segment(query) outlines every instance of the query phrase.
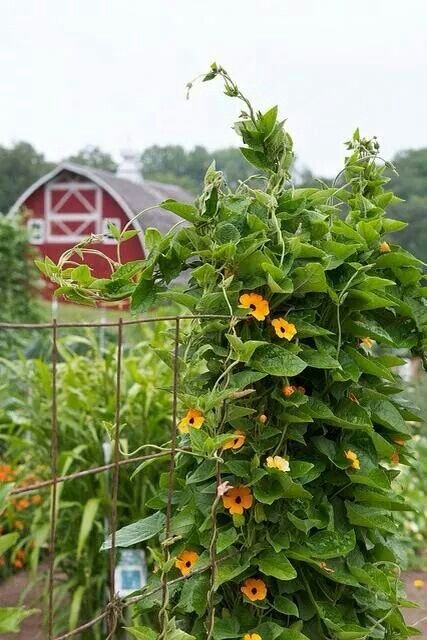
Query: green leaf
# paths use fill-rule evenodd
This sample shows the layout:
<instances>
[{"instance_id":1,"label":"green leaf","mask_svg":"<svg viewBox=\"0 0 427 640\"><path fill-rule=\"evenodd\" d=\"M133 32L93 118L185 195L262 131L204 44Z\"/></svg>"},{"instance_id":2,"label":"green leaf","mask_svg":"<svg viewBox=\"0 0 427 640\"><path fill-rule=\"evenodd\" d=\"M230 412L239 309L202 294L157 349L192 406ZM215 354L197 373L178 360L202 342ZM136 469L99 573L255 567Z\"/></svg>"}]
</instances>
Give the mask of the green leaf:
<instances>
[{"instance_id":1,"label":"green leaf","mask_svg":"<svg viewBox=\"0 0 427 640\"><path fill-rule=\"evenodd\" d=\"M233 527L227 528L229 529L220 530L218 534L216 547L217 549L217 553L220 553L224 551L232 545L238 539L239 535L238 531Z\"/></svg>"},{"instance_id":2,"label":"green leaf","mask_svg":"<svg viewBox=\"0 0 427 640\"><path fill-rule=\"evenodd\" d=\"M272 344L266 344L258 347L250 360L251 367L256 370L275 376L295 376L302 372L307 366L305 362L284 347Z\"/></svg>"},{"instance_id":3,"label":"green leaf","mask_svg":"<svg viewBox=\"0 0 427 640\"><path fill-rule=\"evenodd\" d=\"M82 600L86 589L85 585L81 585L74 591L69 610L68 630L74 630L78 625Z\"/></svg>"},{"instance_id":4,"label":"green leaf","mask_svg":"<svg viewBox=\"0 0 427 640\"><path fill-rule=\"evenodd\" d=\"M0 557L11 547L15 544L19 536L19 534L15 532L11 533L0 535Z\"/></svg>"},{"instance_id":5,"label":"green leaf","mask_svg":"<svg viewBox=\"0 0 427 640\"><path fill-rule=\"evenodd\" d=\"M180 202L173 199L167 199L160 204L160 207L164 209L172 212L178 215L182 218L190 222L195 223L199 222L202 219L197 209L192 205L188 203Z\"/></svg>"},{"instance_id":6,"label":"green leaf","mask_svg":"<svg viewBox=\"0 0 427 640\"><path fill-rule=\"evenodd\" d=\"M87 265L82 264L77 267L73 268L71 272L71 278L75 281L80 285L84 287L88 285L93 279L90 269Z\"/></svg>"},{"instance_id":7,"label":"green leaf","mask_svg":"<svg viewBox=\"0 0 427 640\"><path fill-rule=\"evenodd\" d=\"M398 525L390 518L388 510L376 508L349 502L345 503L348 518L350 523L357 526L383 530L392 533L396 533L398 529Z\"/></svg>"},{"instance_id":8,"label":"green leaf","mask_svg":"<svg viewBox=\"0 0 427 640\"><path fill-rule=\"evenodd\" d=\"M360 399L361 404L370 411L374 421L389 429L402 433L409 433L410 431L405 421L398 410L387 397L373 390L365 389Z\"/></svg>"},{"instance_id":9,"label":"green leaf","mask_svg":"<svg viewBox=\"0 0 427 640\"><path fill-rule=\"evenodd\" d=\"M293 601L288 598L284 596L276 596L274 600L274 608L281 613L292 616L299 617L299 611L297 605Z\"/></svg>"},{"instance_id":10,"label":"green leaf","mask_svg":"<svg viewBox=\"0 0 427 640\"><path fill-rule=\"evenodd\" d=\"M131 299L131 308L134 313L141 313L147 311L152 307L155 301L155 287L152 279L142 279L138 284L134 290Z\"/></svg>"},{"instance_id":11,"label":"green leaf","mask_svg":"<svg viewBox=\"0 0 427 640\"><path fill-rule=\"evenodd\" d=\"M77 559L80 559L85 544L95 522L95 520L99 506L100 500L97 498L90 498L86 503L83 510L83 514L80 527L76 555Z\"/></svg>"},{"instance_id":12,"label":"green leaf","mask_svg":"<svg viewBox=\"0 0 427 640\"><path fill-rule=\"evenodd\" d=\"M166 292L159 292L158 295L159 298L164 298L171 301L183 306L184 306L194 313L195 308L199 301L197 297L191 295L183 292L170 290Z\"/></svg>"},{"instance_id":13,"label":"green leaf","mask_svg":"<svg viewBox=\"0 0 427 640\"><path fill-rule=\"evenodd\" d=\"M36 609L27 610L23 608L7 607L6 608L0 607L0 633L18 633L20 630L20 625L23 620L37 612Z\"/></svg>"},{"instance_id":14,"label":"green leaf","mask_svg":"<svg viewBox=\"0 0 427 640\"><path fill-rule=\"evenodd\" d=\"M160 512L155 513L134 523L119 529L116 533L116 547L127 547L150 539L159 534L164 529L166 520L166 516ZM101 550L106 550L111 548L111 535L106 540L102 545Z\"/></svg>"},{"instance_id":15,"label":"green leaf","mask_svg":"<svg viewBox=\"0 0 427 640\"><path fill-rule=\"evenodd\" d=\"M181 593L179 602L177 606L182 611L188 613L196 612L198 616L203 616L207 607L207 594L210 584L209 576L205 574L202 574L196 575L185 581Z\"/></svg>"},{"instance_id":16,"label":"green leaf","mask_svg":"<svg viewBox=\"0 0 427 640\"><path fill-rule=\"evenodd\" d=\"M329 369L340 368L340 364L337 360L332 357L325 351L312 349L308 347L304 347L300 355L302 360L304 360L309 367L317 368L322 369Z\"/></svg>"},{"instance_id":17,"label":"green leaf","mask_svg":"<svg viewBox=\"0 0 427 640\"><path fill-rule=\"evenodd\" d=\"M123 627L128 632L135 638L138 640L157 640L158 636L158 633L147 627L137 626L139 627Z\"/></svg>"},{"instance_id":18,"label":"green leaf","mask_svg":"<svg viewBox=\"0 0 427 640\"><path fill-rule=\"evenodd\" d=\"M220 585L230 581L237 577L249 568L249 561L244 561L239 554L234 554L233 556L218 563L215 581L215 589L218 589Z\"/></svg>"},{"instance_id":19,"label":"green leaf","mask_svg":"<svg viewBox=\"0 0 427 640\"><path fill-rule=\"evenodd\" d=\"M257 563L260 570L264 575L274 577L280 580L292 580L297 576L297 572L283 553L276 553L272 549L262 552L257 558Z\"/></svg>"},{"instance_id":20,"label":"green leaf","mask_svg":"<svg viewBox=\"0 0 427 640\"><path fill-rule=\"evenodd\" d=\"M238 639L240 626L239 621L235 615L234 617L215 618L214 629L214 640L234 640Z\"/></svg>"},{"instance_id":21,"label":"green leaf","mask_svg":"<svg viewBox=\"0 0 427 640\"><path fill-rule=\"evenodd\" d=\"M353 550L356 544L356 539L354 530L351 530L346 533L335 531L321 531L308 538L305 544L312 551L312 556L321 560L345 556Z\"/></svg>"},{"instance_id":22,"label":"green leaf","mask_svg":"<svg viewBox=\"0 0 427 640\"><path fill-rule=\"evenodd\" d=\"M311 292L323 292L327 291L328 287L323 267L318 263L308 263L303 267L299 267L294 270L293 274L294 292L299 294L303 294Z\"/></svg>"},{"instance_id":23,"label":"green leaf","mask_svg":"<svg viewBox=\"0 0 427 640\"><path fill-rule=\"evenodd\" d=\"M362 372L394 382L394 376L390 369L381 364L374 356L365 356L355 349L346 346L345 351L357 365Z\"/></svg>"},{"instance_id":24,"label":"green leaf","mask_svg":"<svg viewBox=\"0 0 427 640\"><path fill-rule=\"evenodd\" d=\"M255 340L249 340L244 342L238 337L233 334L226 334L226 337L233 349L236 354L237 359L243 362L248 362L257 348L263 345L269 344L263 341Z\"/></svg>"}]
</instances>

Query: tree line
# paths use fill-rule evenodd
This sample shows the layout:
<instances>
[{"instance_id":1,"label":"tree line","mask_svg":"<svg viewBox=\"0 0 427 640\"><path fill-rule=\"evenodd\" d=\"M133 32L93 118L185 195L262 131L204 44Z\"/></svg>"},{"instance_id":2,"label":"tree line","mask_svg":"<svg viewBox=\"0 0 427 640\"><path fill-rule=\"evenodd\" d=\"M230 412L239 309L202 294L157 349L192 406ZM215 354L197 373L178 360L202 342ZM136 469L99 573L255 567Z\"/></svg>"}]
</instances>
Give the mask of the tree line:
<instances>
[{"instance_id":1,"label":"tree line","mask_svg":"<svg viewBox=\"0 0 427 640\"><path fill-rule=\"evenodd\" d=\"M201 145L188 150L179 145L158 146L154 145L143 151L140 158L144 179L177 184L194 193L198 192L207 168L215 160L217 168L223 171L231 187L235 188L239 180L246 180L254 171L237 148L226 148L211 152ZM393 160L398 175L390 172L390 187L404 202L393 205L393 215L409 223L408 227L400 232L398 241L421 259L427 262L427 149L409 150L398 152ZM19 142L10 147L0 146L0 212L7 212L20 194L37 179L56 166L27 142ZM100 169L115 172L118 166L112 155L96 146L88 146L66 160ZM309 170L305 169L300 174L300 185L313 184L315 177Z\"/></svg>"}]
</instances>

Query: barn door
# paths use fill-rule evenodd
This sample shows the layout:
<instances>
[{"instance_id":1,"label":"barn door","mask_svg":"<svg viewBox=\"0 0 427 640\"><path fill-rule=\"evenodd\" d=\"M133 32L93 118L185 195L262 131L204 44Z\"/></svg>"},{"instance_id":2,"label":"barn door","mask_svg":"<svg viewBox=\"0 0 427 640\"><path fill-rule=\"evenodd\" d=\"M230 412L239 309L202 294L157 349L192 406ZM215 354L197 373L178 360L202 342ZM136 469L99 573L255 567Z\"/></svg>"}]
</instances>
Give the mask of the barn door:
<instances>
[{"instance_id":1,"label":"barn door","mask_svg":"<svg viewBox=\"0 0 427 640\"><path fill-rule=\"evenodd\" d=\"M92 234L102 233L101 225L102 215L102 189L91 182L54 182L46 185L45 190L45 211L47 231L47 241L55 243L77 243Z\"/></svg>"}]
</instances>

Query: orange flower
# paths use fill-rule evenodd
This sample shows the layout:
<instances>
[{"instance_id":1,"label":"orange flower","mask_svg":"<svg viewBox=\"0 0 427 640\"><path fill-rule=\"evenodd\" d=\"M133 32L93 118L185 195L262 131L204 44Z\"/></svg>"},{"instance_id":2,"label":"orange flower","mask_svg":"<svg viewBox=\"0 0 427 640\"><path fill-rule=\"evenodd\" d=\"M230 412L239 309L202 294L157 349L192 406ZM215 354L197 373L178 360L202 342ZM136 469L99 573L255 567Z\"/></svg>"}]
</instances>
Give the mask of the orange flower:
<instances>
[{"instance_id":1,"label":"orange flower","mask_svg":"<svg viewBox=\"0 0 427 640\"><path fill-rule=\"evenodd\" d=\"M425 583L423 579L415 579L413 582L414 587L418 588L416 589L421 589L424 587Z\"/></svg>"},{"instance_id":2,"label":"orange flower","mask_svg":"<svg viewBox=\"0 0 427 640\"><path fill-rule=\"evenodd\" d=\"M12 563L14 567L18 569L22 569L24 565L22 561L18 559L17 559L12 562Z\"/></svg>"},{"instance_id":3,"label":"orange flower","mask_svg":"<svg viewBox=\"0 0 427 640\"><path fill-rule=\"evenodd\" d=\"M14 520L12 527L18 530L22 530L24 527L24 523L20 520L16 520L15 522Z\"/></svg>"},{"instance_id":4,"label":"orange flower","mask_svg":"<svg viewBox=\"0 0 427 640\"><path fill-rule=\"evenodd\" d=\"M372 349L373 345L375 341L370 338L370 337L367 336L362 338L360 344L362 345L368 350Z\"/></svg>"},{"instance_id":5,"label":"orange flower","mask_svg":"<svg viewBox=\"0 0 427 640\"><path fill-rule=\"evenodd\" d=\"M30 503L28 499L26 498L20 498L16 503L16 507L17 511L21 511L27 509L30 505Z\"/></svg>"},{"instance_id":6,"label":"orange flower","mask_svg":"<svg viewBox=\"0 0 427 640\"><path fill-rule=\"evenodd\" d=\"M344 452L345 457L349 460L351 461L350 467L356 470L360 470L360 462L356 453L350 450L348 450Z\"/></svg>"},{"instance_id":7,"label":"orange flower","mask_svg":"<svg viewBox=\"0 0 427 640\"><path fill-rule=\"evenodd\" d=\"M269 468L274 468L284 472L286 472L290 470L289 462L285 458L275 455L277 456L269 456L266 460L266 466Z\"/></svg>"},{"instance_id":8,"label":"orange flower","mask_svg":"<svg viewBox=\"0 0 427 640\"><path fill-rule=\"evenodd\" d=\"M175 567L178 568L183 576L187 575L191 571L193 566L199 558L199 554L193 551L184 550L178 557L175 563Z\"/></svg>"},{"instance_id":9,"label":"orange flower","mask_svg":"<svg viewBox=\"0 0 427 640\"><path fill-rule=\"evenodd\" d=\"M242 485L237 487L233 487L225 493L222 498L224 507L229 510L230 515L237 514L242 515L245 509L249 509L253 503L253 497L250 488Z\"/></svg>"},{"instance_id":10,"label":"orange flower","mask_svg":"<svg viewBox=\"0 0 427 640\"><path fill-rule=\"evenodd\" d=\"M379 249L380 253L386 253L391 252L391 250L390 246L386 241L382 241L379 245Z\"/></svg>"},{"instance_id":11,"label":"orange flower","mask_svg":"<svg viewBox=\"0 0 427 640\"><path fill-rule=\"evenodd\" d=\"M239 300L240 304L239 303L238 307L244 309L249 309L249 313L258 320L263 321L270 312L269 307L268 301L264 299L261 295L254 293L247 293L240 296Z\"/></svg>"},{"instance_id":12,"label":"orange flower","mask_svg":"<svg viewBox=\"0 0 427 640\"><path fill-rule=\"evenodd\" d=\"M188 433L190 428L200 429L203 424L205 419L202 413L197 409L189 409L186 415L182 418L178 424L179 430L183 433Z\"/></svg>"},{"instance_id":13,"label":"orange flower","mask_svg":"<svg viewBox=\"0 0 427 640\"><path fill-rule=\"evenodd\" d=\"M348 397L350 401L357 403L359 403L357 397L354 393L350 391L348 394Z\"/></svg>"},{"instance_id":14,"label":"orange flower","mask_svg":"<svg viewBox=\"0 0 427 640\"><path fill-rule=\"evenodd\" d=\"M264 581L260 579L248 578L243 583L240 588L241 592L252 602L259 600L264 600L267 595L267 589L266 585Z\"/></svg>"},{"instance_id":15,"label":"orange flower","mask_svg":"<svg viewBox=\"0 0 427 640\"><path fill-rule=\"evenodd\" d=\"M0 482L9 482L13 480L14 478L15 473L10 465L6 464L2 464L1 466L0 464Z\"/></svg>"},{"instance_id":16,"label":"orange flower","mask_svg":"<svg viewBox=\"0 0 427 640\"><path fill-rule=\"evenodd\" d=\"M5 561L3 557L0 557L0 567L5 565Z\"/></svg>"},{"instance_id":17,"label":"orange flower","mask_svg":"<svg viewBox=\"0 0 427 640\"><path fill-rule=\"evenodd\" d=\"M244 635L243 640L262 640L262 637L258 634L257 633L251 634L250 635L249 633Z\"/></svg>"},{"instance_id":18,"label":"orange flower","mask_svg":"<svg viewBox=\"0 0 427 640\"><path fill-rule=\"evenodd\" d=\"M396 465L399 464L399 460L400 460L398 451L396 450L395 450L390 459L391 459L391 462Z\"/></svg>"},{"instance_id":19,"label":"orange flower","mask_svg":"<svg viewBox=\"0 0 427 640\"><path fill-rule=\"evenodd\" d=\"M40 495L38 494L32 496L32 500L31 498L33 504L38 505L42 502L42 499Z\"/></svg>"},{"instance_id":20,"label":"orange flower","mask_svg":"<svg viewBox=\"0 0 427 640\"><path fill-rule=\"evenodd\" d=\"M272 325L274 328L276 333L279 338L284 338L289 341L297 334L297 330L294 324L288 322L281 317L272 321Z\"/></svg>"},{"instance_id":21,"label":"orange flower","mask_svg":"<svg viewBox=\"0 0 427 640\"><path fill-rule=\"evenodd\" d=\"M262 424L264 424L266 423L268 418L267 417L265 414L262 414L258 416L258 422Z\"/></svg>"},{"instance_id":22,"label":"orange flower","mask_svg":"<svg viewBox=\"0 0 427 640\"><path fill-rule=\"evenodd\" d=\"M297 390L297 386L287 384L283 386L282 391L282 392L285 397L289 397L293 395Z\"/></svg>"},{"instance_id":23,"label":"orange flower","mask_svg":"<svg viewBox=\"0 0 427 640\"><path fill-rule=\"evenodd\" d=\"M231 439L227 440L223 446L224 449L239 449L244 445L246 438L245 434L241 431L237 430L235 431L234 432L234 438L229 438Z\"/></svg>"}]
</instances>

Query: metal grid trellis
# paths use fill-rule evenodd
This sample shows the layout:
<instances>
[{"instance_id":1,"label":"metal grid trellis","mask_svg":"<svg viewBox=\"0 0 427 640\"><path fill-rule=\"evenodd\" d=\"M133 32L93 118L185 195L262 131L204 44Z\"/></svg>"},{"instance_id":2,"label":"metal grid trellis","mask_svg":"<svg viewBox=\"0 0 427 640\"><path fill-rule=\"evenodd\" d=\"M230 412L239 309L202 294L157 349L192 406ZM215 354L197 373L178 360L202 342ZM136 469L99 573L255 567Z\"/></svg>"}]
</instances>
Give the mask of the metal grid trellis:
<instances>
[{"instance_id":1,"label":"metal grid trellis","mask_svg":"<svg viewBox=\"0 0 427 640\"><path fill-rule=\"evenodd\" d=\"M51 361L52 383L51 425L51 475L49 479L13 489L10 495L20 495L51 487L48 574L48 592L47 615L48 640L65 640L76 636L103 621L107 624L108 640L114 636L122 612L125 608L161 591L162 605L159 614L160 631L159 640L164 640L167 631L169 587L211 568L212 573L212 586L216 571L216 565L219 560L215 555L215 526L210 552L210 564L178 578L168 580L167 570L162 572L160 585L133 597L119 598L116 594L115 576L116 560L116 532L118 520L118 509L117 509L120 467L130 464L163 457L169 454L169 478L167 496L165 534L163 548L165 561L169 560L169 543L172 512L173 482L175 466L177 431L177 406L179 375L178 366L181 320L230 319L230 316L208 314L197 316L191 315L167 316L102 322L53 322L36 324L26 323L0 323L0 330L49 330L51 334ZM60 449L58 434L57 375L58 355L58 330L62 329L101 328L117 329L116 348L117 352L115 394L115 418L113 444L113 459L111 463L89 468L62 476L58 476L58 456ZM91 620L59 636L54 636L55 536L58 516L57 501L57 492L58 484L86 476L97 474L112 469L111 498L111 546L109 552L109 599L103 610ZM123 330L125 326L159 323L168 321L174 325L173 357L171 442L170 449L139 456L120 459L121 388L123 340ZM211 607L209 627L213 624L214 609ZM214 520L217 503L217 497L212 506L212 513ZM220 481L220 472L217 466L217 485ZM208 629L208 639L212 632Z\"/></svg>"}]
</instances>

